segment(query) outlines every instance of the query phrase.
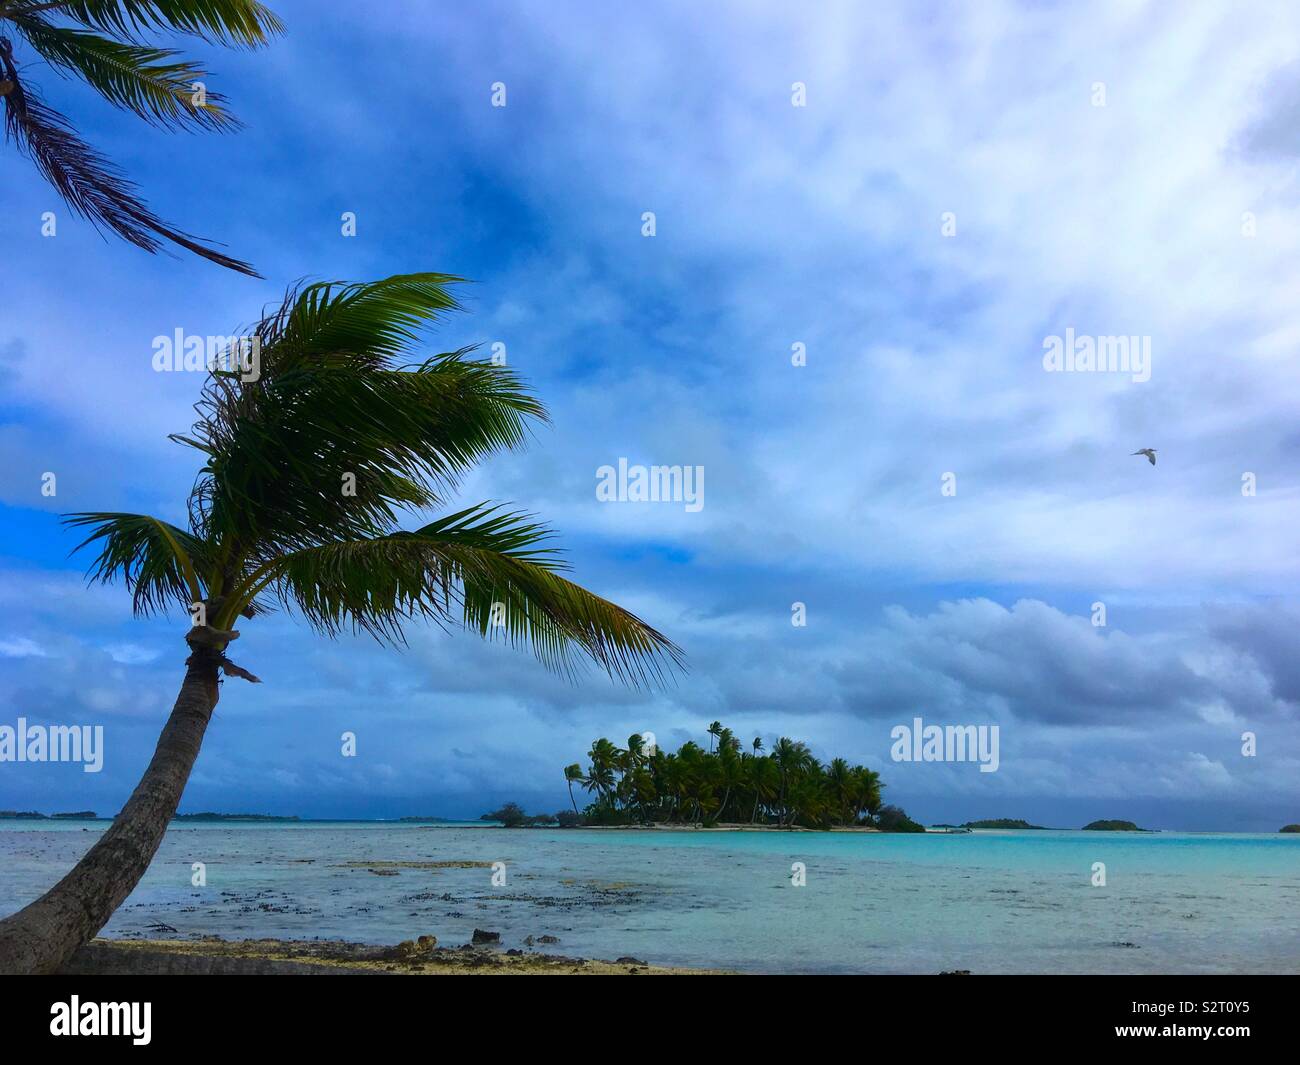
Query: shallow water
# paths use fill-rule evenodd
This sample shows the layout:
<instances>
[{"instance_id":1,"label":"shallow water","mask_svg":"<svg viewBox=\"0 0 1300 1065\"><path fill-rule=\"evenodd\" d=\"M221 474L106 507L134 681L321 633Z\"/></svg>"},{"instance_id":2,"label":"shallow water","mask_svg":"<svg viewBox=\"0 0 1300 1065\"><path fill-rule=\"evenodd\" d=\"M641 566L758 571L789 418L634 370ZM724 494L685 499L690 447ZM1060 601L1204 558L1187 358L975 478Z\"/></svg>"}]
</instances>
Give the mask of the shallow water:
<instances>
[{"instance_id":1,"label":"shallow water","mask_svg":"<svg viewBox=\"0 0 1300 1065\"><path fill-rule=\"evenodd\" d=\"M657 964L720 967L759 972L1131 972L1300 972L1300 837L1279 835L1127 834L1084 832L978 832L967 835L924 835L562 831L378 823L179 824L170 829L149 872L104 931L114 937L337 938L387 944L432 932L444 946L467 942L476 927L501 932L504 947L520 947L525 936L557 935L556 953L607 958L629 955ZM108 823L0 821L0 913L11 912L56 882ZM491 868L398 868L383 876L350 862L505 862L506 884L493 887ZM207 887L192 887L192 862L205 862ZM791 886L793 862L806 865L807 886ZM1092 887L1093 863L1105 862L1107 886Z\"/></svg>"}]
</instances>

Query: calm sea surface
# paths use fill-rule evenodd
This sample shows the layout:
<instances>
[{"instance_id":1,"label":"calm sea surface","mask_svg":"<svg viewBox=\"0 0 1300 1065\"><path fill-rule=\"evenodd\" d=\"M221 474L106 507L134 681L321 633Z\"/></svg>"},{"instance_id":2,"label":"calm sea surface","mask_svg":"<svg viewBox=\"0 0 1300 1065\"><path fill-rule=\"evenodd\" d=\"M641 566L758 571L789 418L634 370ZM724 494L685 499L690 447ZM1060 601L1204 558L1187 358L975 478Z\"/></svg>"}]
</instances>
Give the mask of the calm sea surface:
<instances>
[{"instance_id":1,"label":"calm sea surface","mask_svg":"<svg viewBox=\"0 0 1300 1065\"><path fill-rule=\"evenodd\" d=\"M731 968L759 972L1134 972L1300 972L1300 836L987 831L964 835L799 834L511 830L482 826L312 822L288 824L191 824L172 827L146 877L104 931L112 937L338 938L384 944L433 933L444 946L467 942L475 928L502 932L503 947L520 947L525 936L557 935L554 952L605 959L629 954L652 963ZM0 823L0 914L11 912L52 885L103 830L107 822L4 821ZM386 862L505 863L505 885L493 885L489 866L418 868L379 865ZM206 887L191 886L195 861L206 865ZM806 887L791 886L791 866L806 866ZM1096 862L1105 863L1106 887L1091 886Z\"/></svg>"}]
</instances>

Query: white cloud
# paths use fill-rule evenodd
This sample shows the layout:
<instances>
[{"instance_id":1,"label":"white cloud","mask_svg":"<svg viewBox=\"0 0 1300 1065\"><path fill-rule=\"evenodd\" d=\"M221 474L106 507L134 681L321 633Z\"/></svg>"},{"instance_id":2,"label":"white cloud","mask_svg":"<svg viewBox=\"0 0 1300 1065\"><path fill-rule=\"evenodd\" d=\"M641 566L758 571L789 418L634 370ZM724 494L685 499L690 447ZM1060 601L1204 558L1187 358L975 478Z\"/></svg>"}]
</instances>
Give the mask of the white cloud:
<instances>
[{"instance_id":1,"label":"white cloud","mask_svg":"<svg viewBox=\"0 0 1300 1065\"><path fill-rule=\"evenodd\" d=\"M38 657L45 657L46 652L38 643L26 637L5 637L0 639L0 657L13 658Z\"/></svg>"}]
</instances>

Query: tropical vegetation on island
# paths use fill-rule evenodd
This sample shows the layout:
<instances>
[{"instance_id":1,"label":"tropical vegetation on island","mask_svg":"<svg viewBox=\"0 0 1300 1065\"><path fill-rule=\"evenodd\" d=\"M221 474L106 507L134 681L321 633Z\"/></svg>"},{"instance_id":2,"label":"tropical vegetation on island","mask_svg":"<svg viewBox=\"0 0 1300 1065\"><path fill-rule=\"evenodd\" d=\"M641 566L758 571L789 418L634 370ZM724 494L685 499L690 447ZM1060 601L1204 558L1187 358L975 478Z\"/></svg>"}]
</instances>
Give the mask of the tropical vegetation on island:
<instances>
[{"instance_id":1,"label":"tropical vegetation on island","mask_svg":"<svg viewBox=\"0 0 1300 1065\"><path fill-rule=\"evenodd\" d=\"M630 736L622 748L605 738L595 740L585 769L578 762L564 768L575 813L579 812L573 788L577 784L591 797L583 812L585 824L731 823L805 828L875 825L882 811L889 809L889 826L900 830L907 818L897 819L892 810L881 806L881 787L879 773L839 757L823 764L804 743L782 736L765 752L761 737L746 745L731 730L715 720L708 728L709 749L689 740L672 753L648 745L640 734Z\"/></svg>"},{"instance_id":2,"label":"tropical vegetation on island","mask_svg":"<svg viewBox=\"0 0 1300 1065\"><path fill-rule=\"evenodd\" d=\"M202 65L149 42L158 30L194 37L210 45L257 48L284 28L276 15L255 0L0 0L0 97L4 102L5 138L27 157L76 214L146 251L157 252L167 241L220 265L253 276L259 276L249 264L222 253L163 221L140 199L136 187L115 164L82 139L71 121L49 105L28 76L27 49L59 75L78 79L115 107L131 112L154 127L167 130L224 131L238 128L240 122L227 110L223 95L207 87L211 75ZM15 52L15 38L26 47Z\"/></svg>"},{"instance_id":3,"label":"tropical vegetation on island","mask_svg":"<svg viewBox=\"0 0 1300 1065\"><path fill-rule=\"evenodd\" d=\"M94 820L98 818L94 811L57 812L49 815L34 811L22 811L0 810L0 820L11 820L15 819L28 820L43 820L56 819L79 820Z\"/></svg>"},{"instance_id":4,"label":"tropical vegetation on island","mask_svg":"<svg viewBox=\"0 0 1300 1065\"><path fill-rule=\"evenodd\" d=\"M892 805L884 805L874 816L873 826L884 832L921 833L927 832L925 827L908 816L902 808Z\"/></svg>"},{"instance_id":5,"label":"tropical vegetation on island","mask_svg":"<svg viewBox=\"0 0 1300 1065\"><path fill-rule=\"evenodd\" d=\"M551 827L572 828L585 823L581 815L569 810L562 810L553 814L543 813L529 815L517 803L508 802L496 810L482 814L480 820L498 823L507 828L532 827Z\"/></svg>"},{"instance_id":6,"label":"tropical vegetation on island","mask_svg":"<svg viewBox=\"0 0 1300 1065\"><path fill-rule=\"evenodd\" d=\"M261 340L257 374L215 366L207 376L191 431L172 438L202 458L183 526L145 514L89 513L65 518L99 549L89 575L98 582L124 581L138 616L177 610L190 620L183 684L147 770L118 816L69 874L42 897L0 922L0 972L51 972L101 929L147 869L176 810L218 700L220 674L258 681L226 656L237 618L258 619L279 605L328 638L350 629L399 646L410 621L463 625L485 637L530 647L545 666L569 673L585 659L631 685L653 681L681 664L681 651L635 615L566 579L549 530L526 515L486 504L459 509L409 532L399 526L400 515L444 506L465 474L494 452L519 447L547 413L512 370L460 350L416 359L411 351L430 323L457 309L451 276L420 272L362 284L320 283L294 290L250 331Z\"/></svg>"},{"instance_id":7,"label":"tropical vegetation on island","mask_svg":"<svg viewBox=\"0 0 1300 1065\"><path fill-rule=\"evenodd\" d=\"M1115 831L1146 832L1151 830L1142 829L1133 822L1124 820L1097 820L1082 827L1084 831Z\"/></svg>"},{"instance_id":8,"label":"tropical vegetation on island","mask_svg":"<svg viewBox=\"0 0 1300 1065\"><path fill-rule=\"evenodd\" d=\"M206 811L194 813L174 815L173 820L187 822L300 822L300 817L296 815L278 815L243 813L225 813Z\"/></svg>"}]
</instances>

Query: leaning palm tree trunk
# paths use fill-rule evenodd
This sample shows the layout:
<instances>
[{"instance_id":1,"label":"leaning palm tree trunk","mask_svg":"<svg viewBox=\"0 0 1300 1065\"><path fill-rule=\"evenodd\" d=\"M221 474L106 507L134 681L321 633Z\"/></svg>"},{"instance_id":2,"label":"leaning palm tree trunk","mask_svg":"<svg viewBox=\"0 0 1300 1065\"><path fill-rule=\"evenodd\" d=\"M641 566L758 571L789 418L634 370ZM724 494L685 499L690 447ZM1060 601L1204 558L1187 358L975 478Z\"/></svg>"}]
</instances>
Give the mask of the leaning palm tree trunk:
<instances>
[{"instance_id":1,"label":"leaning palm tree trunk","mask_svg":"<svg viewBox=\"0 0 1300 1065\"><path fill-rule=\"evenodd\" d=\"M36 901L0 922L0 973L48 973L56 970L101 929L145 873L176 810L219 696L217 677L219 654L201 647L189 657L185 678L152 760L130 798L106 832L67 875Z\"/></svg>"}]
</instances>

